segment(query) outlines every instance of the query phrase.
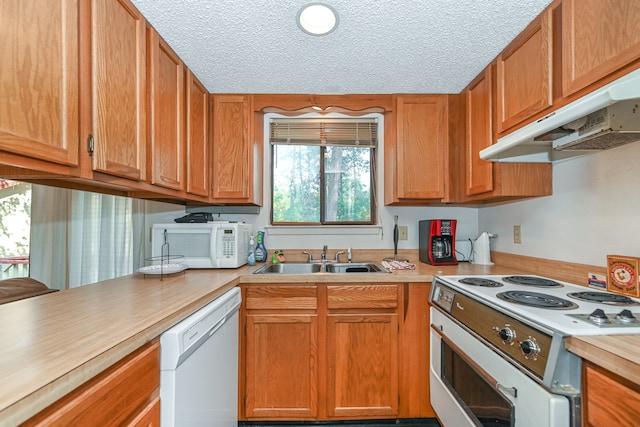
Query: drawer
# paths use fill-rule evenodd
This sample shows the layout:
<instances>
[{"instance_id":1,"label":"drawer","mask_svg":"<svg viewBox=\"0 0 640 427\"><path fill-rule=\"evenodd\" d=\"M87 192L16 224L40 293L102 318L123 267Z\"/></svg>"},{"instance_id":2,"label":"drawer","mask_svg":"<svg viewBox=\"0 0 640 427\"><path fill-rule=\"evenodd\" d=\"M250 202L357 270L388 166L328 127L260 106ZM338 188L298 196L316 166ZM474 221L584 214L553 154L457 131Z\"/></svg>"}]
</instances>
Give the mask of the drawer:
<instances>
[{"instance_id":1,"label":"drawer","mask_svg":"<svg viewBox=\"0 0 640 427\"><path fill-rule=\"evenodd\" d=\"M366 308L398 308L398 284L342 284L327 286L327 309Z\"/></svg>"},{"instance_id":2,"label":"drawer","mask_svg":"<svg viewBox=\"0 0 640 427\"><path fill-rule=\"evenodd\" d=\"M144 346L84 384L21 425L24 426L55 426L90 425L111 426L122 425L127 419L136 419L143 413L148 412L147 407L156 399L160 384L159 341ZM149 417L153 418L157 412L152 411Z\"/></svg>"},{"instance_id":3,"label":"drawer","mask_svg":"<svg viewBox=\"0 0 640 427\"><path fill-rule=\"evenodd\" d=\"M248 310L273 309L302 309L313 310L317 309L317 286L314 285L296 286L260 286L250 285L246 287L245 300L245 308Z\"/></svg>"}]
</instances>

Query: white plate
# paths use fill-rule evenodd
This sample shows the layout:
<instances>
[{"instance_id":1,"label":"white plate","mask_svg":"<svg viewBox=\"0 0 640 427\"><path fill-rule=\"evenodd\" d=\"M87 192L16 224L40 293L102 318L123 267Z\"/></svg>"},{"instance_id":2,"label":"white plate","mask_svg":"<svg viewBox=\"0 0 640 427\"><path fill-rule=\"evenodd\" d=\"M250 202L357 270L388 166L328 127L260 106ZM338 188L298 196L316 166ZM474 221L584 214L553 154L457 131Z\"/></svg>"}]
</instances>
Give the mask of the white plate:
<instances>
[{"instance_id":1,"label":"white plate","mask_svg":"<svg viewBox=\"0 0 640 427\"><path fill-rule=\"evenodd\" d=\"M143 267L135 271L139 272L139 273L156 275L177 273L185 270L189 268L188 264L180 263L175 264L171 264L155 265Z\"/></svg>"}]
</instances>

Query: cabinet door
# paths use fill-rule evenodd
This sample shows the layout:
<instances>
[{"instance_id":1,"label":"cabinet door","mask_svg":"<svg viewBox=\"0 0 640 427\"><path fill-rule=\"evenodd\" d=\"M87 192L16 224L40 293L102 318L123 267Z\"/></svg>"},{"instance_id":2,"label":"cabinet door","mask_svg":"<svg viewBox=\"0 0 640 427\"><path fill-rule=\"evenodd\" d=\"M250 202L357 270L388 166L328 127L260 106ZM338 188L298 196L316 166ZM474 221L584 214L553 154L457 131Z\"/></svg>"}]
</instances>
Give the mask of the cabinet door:
<instances>
[{"instance_id":1,"label":"cabinet door","mask_svg":"<svg viewBox=\"0 0 640 427\"><path fill-rule=\"evenodd\" d=\"M79 116L78 83L79 75L78 52L79 47L78 32L78 0L65 0L53 2L45 2L10 0L0 0L0 49L3 59L0 69L0 150L29 157L65 165L78 165Z\"/></svg>"},{"instance_id":2,"label":"cabinet door","mask_svg":"<svg viewBox=\"0 0 640 427\"><path fill-rule=\"evenodd\" d=\"M188 68L186 74L186 167L187 171L186 186L186 192L205 197L209 195L209 165L208 124L209 98L207 91Z\"/></svg>"},{"instance_id":3,"label":"cabinet door","mask_svg":"<svg viewBox=\"0 0 640 427\"><path fill-rule=\"evenodd\" d=\"M504 131L552 105L553 101L552 88L552 60L553 56L552 45L552 9L547 9L530 24L497 58L497 92L498 132Z\"/></svg>"},{"instance_id":4,"label":"cabinet door","mask_svg":"<svg viewBox=\"0 0 640 427\"><path fill-rule=\"evenodd\" d=\"M329 417L355 418L360 417L395 417L398 413L398 323L397 314L374 314L365 311L355 314L329 314L327 318L327 413Z\"/></svg>"},{"instance_id":5,"label":"cabinet door","mask_svg":"<svg viewBox=\"0 0 640 427\"><path fill-rule=\"evenodd\" d=\"M397 97L396 116L397 160L395 166L397 177L396 183L397 199L439 199L444 197L445 145L447 141L447 104L445 96L434 95L432 96L401 96Z\"/></svg>"},{"instance_id":6,"label":"cabinet door","mask_svg":"<svg viewBox=\"0 0 640 427\"><path fill-rule=\"evenodd\" d=\"M93 170L134 180L145 180L146 126L146 45L145 38L146 24L144 18L128 0L93 0L92 5L92 77L92 132L94 143Z\"/></svg>"},{"instance_id":7,"label":"cabinet door","mask_svg":"<svg viewBox=\"0 0 640 427\"><path fill-rule=\"evenodd\" d=\"M640 58L640 33L638 25L640 21L640 2L634 0L563 0L562 7L563 95L568 96Z\"/></svg>"},{"instance_id":8,"label":"cabinet door","mask_svg":"<svg viewBox=\"0 0 640 427\"><path fill-rule=\"evenodd\" d=\"M251 314L246 317L246 398L245 409L247 418L278 418L301 419L317 417L318 339L317 315L313 314L286 314Z\"/></svg>"},{"instance_id":9,"label":"cabinet door","mask_svg":"<svg viewBox=\"0 0 640 427\"><path fill-rule=\"evenodd\" d=\"M251 121L252 116L250 96L246 95L215 95L213 101L212 188L212 199L248 200L250 196L249 186L253 176L251 169L250 155Z\"/></svg>"},{"instance_id":10,"label":"cabinet door","mask_svg":"<svg viewBox=\"0 0 640 427\"><path fill-rule=\"evenodd\" d=\"M152 27L148 29L148 62L150 121L150 135L151 183L163 187L179 190L183 189L184 173L184 68L181 60Z\"/></svg>"},{"instance_id":11,"label":"cabinet door","mask_svg":"<svg viewBox=\"0 0 640 427\"><path fill-rule=\"evenodd\" d=\"M400 401L399 418L434 418L435 414L430 402L429 368L430 346L430 335L429 296L431 288L431 283L404 283L402 292L400 317L399 358L400 386Z\"/></svg>"},{"instance_id":12,"label":"cabinet door","mask_svg":"<svg viewBox=\"0 0 640 427\"><path fill-rule=\"evenodd\" d=\"M492 66L490 65L482 74L472 82L466 91L466 181L466 195L474 195L492 191L494 187L493 163L480 158L479 152L493 143L492 116Z\"/></svg>"},{"instance_id":13,"label":"cabinet door","mask_svg":"<svg viewBox=\"0 0 640 427\"><path fill-rule=\"evenodd\" d=\"M640 386L629 381L613 373L585 361L583 365L583 386L584 390L583 403L583 425L597 427L620 426L632 426L637 425L640 418Z\"/></svg>"}]
</instances>

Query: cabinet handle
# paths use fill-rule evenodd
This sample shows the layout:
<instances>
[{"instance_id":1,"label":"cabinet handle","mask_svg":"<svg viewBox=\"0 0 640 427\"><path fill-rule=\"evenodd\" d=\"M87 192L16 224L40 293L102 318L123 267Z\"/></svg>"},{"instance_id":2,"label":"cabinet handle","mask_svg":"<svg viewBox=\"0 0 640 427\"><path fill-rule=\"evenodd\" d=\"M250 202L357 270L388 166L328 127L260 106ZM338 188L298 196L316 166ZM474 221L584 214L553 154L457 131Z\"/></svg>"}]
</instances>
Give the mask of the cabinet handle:
<instances>
[{"instance_id":1,"label":"cabinet handle","mask_svg":"<svg viewBox=\"0 0 640 427\"><path fill-rule=\"evenodd\" d=\"M93 135L90 134L88 137L88 149L89 155L92 155L94 152L95 145L95 141Z\"/></svg>"}]
</instances>

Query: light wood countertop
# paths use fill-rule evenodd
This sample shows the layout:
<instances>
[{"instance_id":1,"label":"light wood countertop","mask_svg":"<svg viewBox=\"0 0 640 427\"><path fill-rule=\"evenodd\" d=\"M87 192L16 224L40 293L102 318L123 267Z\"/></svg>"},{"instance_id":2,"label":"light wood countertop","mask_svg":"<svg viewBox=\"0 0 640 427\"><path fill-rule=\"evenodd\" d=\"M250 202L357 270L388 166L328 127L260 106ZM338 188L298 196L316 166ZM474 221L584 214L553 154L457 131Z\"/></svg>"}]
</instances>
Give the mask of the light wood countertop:
<instances>
[{"instance_id":1,"label":"light wood countertop","mask_svg":"<svg viewBox=\"0 0 640 427\"><path fill-rule=\"evenodd\" d=\"M15 426L35 414L166 330L237 284L238 278L245 270L191 270L161 280L155 276L134 275L0 305L0 379L0 426Z\"/></svg>"},{"instance_id":2,"label":"light wood countertop","mask_svg":"<svg viewBox=\"0 0 640 427\"><path fill-rule=\"evenodd\" d=\"M389 282L430 282L434 274L492 274L513 273L513 269L479 266L462 263L458 266L439 267L418 263L415 270L396 271L390 274L340 274L322 273L310 275L256 275L250 274L262 265L231 270L188 270L181 274L165 277L162 281L156 276L133 275L6 304L0 306L0 321L3 326L0 330L0 379L0 426L14 426L24 421L166 330L239 283L360 282L364 281Z\"/></svg>"},{"instance_id":3,"label":"light wood countertop","mask_svg":"<svg viewBox=\"0 0 640 427\"><path fill-rule=\"evenodd\" d=\"M250 274L262 265L229 270L190 270L160 280L157 276L133 275L1 305L0 352L0 426L14 426L29 418L144 344L158 337L161 333L202 307L229 289L241 283L415 282L431 282L434 275L483 274L517 274L525 271L507 266L482 266L464 263L454 266L432 266L416 262L416 270L396 270L390 274L346 274L318 273L306 275L256 275Z\"/></svg>"},{"instance_id":4,"label":"light wood countertop","mask_svg":"<svg viewBox=\"0 0 640 427\"><path fill-rule=\"evenodd\" d=\"M614 335L610 336L571 337L566 340L566 348L575 354L601 367L617 374L639 385L640 385L640 335Z\"/></svg>"}]
</instances>

